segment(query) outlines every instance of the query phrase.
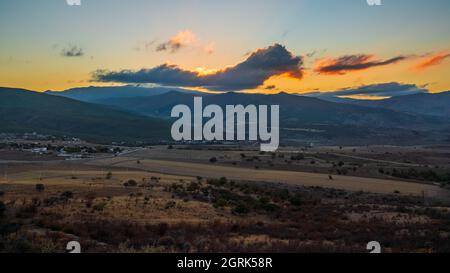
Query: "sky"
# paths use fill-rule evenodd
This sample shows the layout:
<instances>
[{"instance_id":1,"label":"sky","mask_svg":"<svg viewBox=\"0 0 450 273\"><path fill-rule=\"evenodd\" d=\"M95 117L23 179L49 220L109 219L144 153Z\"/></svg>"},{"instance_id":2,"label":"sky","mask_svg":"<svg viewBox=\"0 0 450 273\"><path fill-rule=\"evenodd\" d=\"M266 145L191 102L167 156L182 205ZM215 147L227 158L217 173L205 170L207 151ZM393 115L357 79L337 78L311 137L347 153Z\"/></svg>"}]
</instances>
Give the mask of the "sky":
<instances>
[{"instance_id":1,"label":"sky","mask_svg":"<svg viewBox=\"0 0 450 273\"><path fill-rule=\"evenodd\" d=\"M410 92L440 92L450 90L450 0L382 0L382 6L369 6L366 0L173 0L81 0L81 6L69 6L65 0L0 0L0 86L24 88L38 91L67 89L75 87L138 84L146 86L174 86L212 92L229 91L272 93L319 93L349 90L364 90L364 92L350 92L351 96L380 98L395 96L382 88L392 88L402 94Z\"/></svg>"}]
</instances>

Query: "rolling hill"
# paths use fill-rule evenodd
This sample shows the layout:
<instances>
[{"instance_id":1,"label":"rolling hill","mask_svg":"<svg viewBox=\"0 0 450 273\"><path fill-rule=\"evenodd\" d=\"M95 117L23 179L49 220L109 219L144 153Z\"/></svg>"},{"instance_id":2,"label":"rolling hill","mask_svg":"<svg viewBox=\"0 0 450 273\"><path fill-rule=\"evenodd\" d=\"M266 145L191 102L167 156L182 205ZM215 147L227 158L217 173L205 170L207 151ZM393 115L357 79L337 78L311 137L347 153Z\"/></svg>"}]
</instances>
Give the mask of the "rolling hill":
<instances>
[{"instance_id":1,"label":"rolling hill","mask_svg":"<svg viewBox=\"0 0 450 273\"><path fill-rule=\"evenodd\" d=\"M39 93L21 89L0 88L0 132L18 133L35 132L46 134L71 136L97 142L123 141L128 142L142 141L146 142L164 140L169 137L170 125L167 121L155 118L146 117L115 109L107 106L87 103L62 97Z\"/></svg>"}]
</instances>

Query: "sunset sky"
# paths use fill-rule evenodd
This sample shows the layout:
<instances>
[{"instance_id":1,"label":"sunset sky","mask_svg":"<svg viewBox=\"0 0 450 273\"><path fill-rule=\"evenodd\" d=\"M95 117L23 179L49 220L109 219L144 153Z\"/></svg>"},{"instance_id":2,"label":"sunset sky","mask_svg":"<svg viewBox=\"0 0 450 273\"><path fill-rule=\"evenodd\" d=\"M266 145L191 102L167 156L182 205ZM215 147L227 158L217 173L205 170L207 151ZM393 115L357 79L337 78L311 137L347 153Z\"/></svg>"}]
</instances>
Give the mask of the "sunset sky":
<instances>
[{"instance_id":1,"label":"sunset sky","mask_svg":"<svg viewBox=\"0 0 450 273\"><path fill-rule=\"evenodd\" d=\"M83 86L135 84L182 87L211 91L239 91L273 93L283 91L291 93L313 93L391 84L405 88L438 92L450 90L450 0L384 0L382 6L369 6L365 0L229 0L225 1L207 0L82 0L82 6L68 6L65 0L0 0L0 86L25 88L39 91L64 89Z\"/></svg>"}]
</instances>

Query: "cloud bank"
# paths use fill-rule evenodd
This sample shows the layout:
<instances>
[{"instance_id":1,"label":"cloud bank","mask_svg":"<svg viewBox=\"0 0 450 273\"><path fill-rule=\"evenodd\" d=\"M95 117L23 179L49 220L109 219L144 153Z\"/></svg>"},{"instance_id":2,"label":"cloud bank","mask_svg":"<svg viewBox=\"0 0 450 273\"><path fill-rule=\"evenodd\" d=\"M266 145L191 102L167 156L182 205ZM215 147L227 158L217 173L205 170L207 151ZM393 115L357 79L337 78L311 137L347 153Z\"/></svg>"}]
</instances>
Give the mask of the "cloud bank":
<instances>
[{"instance_id":1,"label":"cloud bank","mask_svg":"<svg viewBox=\"0 0 450 273\"><path fill-rule=\"evenodd\" d=\"M351 72L359 71L369 69L374 67L390 65L407 59L407 57L403 56L399 56L391 58L387 60L383 60L375 59L375 55L367 54L361 54L357 55L348 55L344 56L334 59L332 58L320 60L316 65L315 71L320 74L337 75L344 75Z\"/></svg>"},{"instance_id":2,"label":"cloud bank","mask_svg":"<svg viewBox=\"0 0 450 273\"><path fill-rule=\"evenodd\" d=\"M279 44L274 44L272 46L254 51L246 60L234 66L214 72L210 74L202 75L197 71L192 71L181 68L175 65L164 64L153 68L134 71L129 70L113 71L98 70L93 73L93 80L99 82L110 82L134 84L138 84L149 83L170 86L200 87L216 91L236 91L255 88L262 85L266 80L273 76L284 74L297 79L302 79L303 75L303 58L299 56L294 55L283 46Z\"/></svg>"}]
</instances>

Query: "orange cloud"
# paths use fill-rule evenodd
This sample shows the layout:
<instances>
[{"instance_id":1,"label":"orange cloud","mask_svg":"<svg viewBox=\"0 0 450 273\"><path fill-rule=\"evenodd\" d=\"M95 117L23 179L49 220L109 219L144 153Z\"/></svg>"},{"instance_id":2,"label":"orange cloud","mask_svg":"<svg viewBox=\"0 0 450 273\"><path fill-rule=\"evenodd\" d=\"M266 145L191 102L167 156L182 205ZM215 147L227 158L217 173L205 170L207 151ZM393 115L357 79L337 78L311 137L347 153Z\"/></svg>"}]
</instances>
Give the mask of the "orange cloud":
<instances>
[{"instance_id":1,"label":"orange cloud","mask_svg":"<svg viewBox=\"0 0 450 273\"><path fill-rule=\"evenodd\" d=\"M184 47L189 46L195 43L196 39L195 35L192 31L188 30L183 31L179 32L176 35L169 39L170 40L159 45L156 49L158 51L162 51L169 50L173 53Z\"/></svg>"},{"instance_id":2,"label":"orange cloud","mask_svg":"<svg viewBox=\"0 0 450 273\"><path fill-rule=\"evenodd\" d=\"M428 68L434 66L441 64L444 60L450 57L450 53L447 49L447 51L443 51L438 53L432 54L430 54L424 57L419 63L414 66L415 69L419 70L423 70Z\"/></svg>"}]
</instances>

